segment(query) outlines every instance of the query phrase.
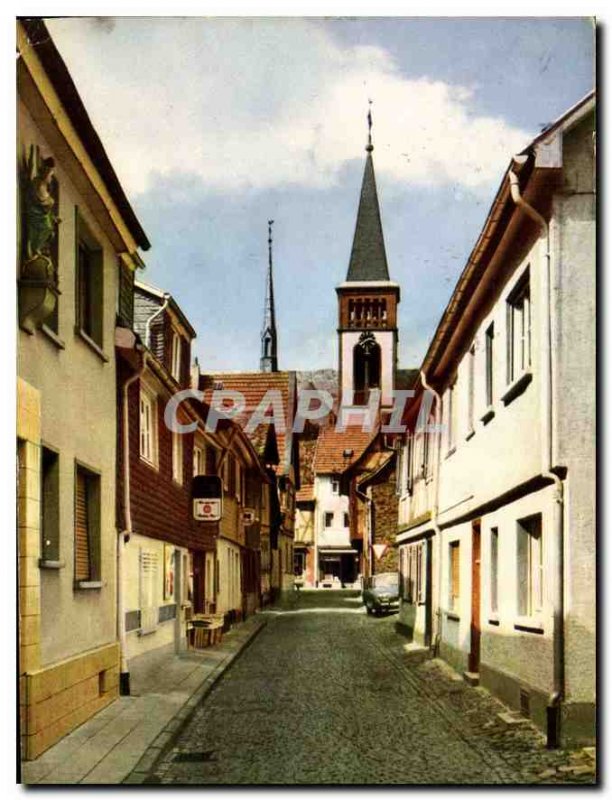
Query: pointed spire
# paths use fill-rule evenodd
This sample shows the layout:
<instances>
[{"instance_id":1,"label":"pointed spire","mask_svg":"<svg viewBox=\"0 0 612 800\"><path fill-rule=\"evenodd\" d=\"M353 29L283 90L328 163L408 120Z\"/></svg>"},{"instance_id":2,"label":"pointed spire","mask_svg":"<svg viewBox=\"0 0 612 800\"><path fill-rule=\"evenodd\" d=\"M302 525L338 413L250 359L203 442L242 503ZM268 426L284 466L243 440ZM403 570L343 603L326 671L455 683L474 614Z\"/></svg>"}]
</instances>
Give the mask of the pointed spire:
<instances>
[{"instance_id":1,"label":"pointed spire","mask_svg":"<svg viewBox=\"0 0 612 800\"><path fill-rule=\"evenodd\" d=\"M277 340L273 280L272 239L272 226L275 220L268 220L268 266L264 310L264 319L261 337L261 347L260 372L278 372L277 353Z\"/></svg>"},{"instance_id":2,"label":"pointed spire","mask_svg":"<svg viewBox=\"0 0 612 800\"><path fill-rule=\"evenodd\" d=\"M373 147L371 133L372 129L371 100L369 100L368 119L368 143L365 148L367 153L354 237L346 281L353 282L389 280L389 275L374 170L372 155Z\"/></svg>"}]
</instances>

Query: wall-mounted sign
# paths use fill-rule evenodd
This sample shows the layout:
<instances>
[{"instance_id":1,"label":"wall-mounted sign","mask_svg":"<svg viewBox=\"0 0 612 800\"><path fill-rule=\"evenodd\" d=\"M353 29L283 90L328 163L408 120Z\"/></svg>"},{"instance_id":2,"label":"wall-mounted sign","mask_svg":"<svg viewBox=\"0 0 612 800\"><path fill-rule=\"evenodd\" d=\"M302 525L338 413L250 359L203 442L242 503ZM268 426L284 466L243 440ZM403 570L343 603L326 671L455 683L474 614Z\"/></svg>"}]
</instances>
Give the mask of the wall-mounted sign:
<instances>
[{"instance_id":1,"label":"wall-mounted sign","mask_svg":"<svg viewBox=\"0 0 612 800\"><path fill-rule=\"evenodd\" d=\"M210 522L215 522L221 519L223 511L223 496L221 480L219 476L198 475L193 478L192 485L192 496L193 516L195 520Z\"/></svg>"},{"instance_id":2,"label":"wall-mounted sign","mask_svg":"<svg viewBox=\"0 0 612 800\"><path fill-rule=\"evenodd\" d=\"M254 509L250 508L244 508L242 514L243 524L248 525L253 524L256 520L256 513Z\"/></svg>"},{"instance_id":3,"label":"wall-mounted sign","mask_svg":"<svg viewBox=\"0 0 612 800\"><path fill-rule=\"evenodd\" d=\"M193 514L195 520L212 522L213 521L220 521L222 514L221 505L221 501L217 499L194 499L193 504Z\"/></svg>"}]
</instances>

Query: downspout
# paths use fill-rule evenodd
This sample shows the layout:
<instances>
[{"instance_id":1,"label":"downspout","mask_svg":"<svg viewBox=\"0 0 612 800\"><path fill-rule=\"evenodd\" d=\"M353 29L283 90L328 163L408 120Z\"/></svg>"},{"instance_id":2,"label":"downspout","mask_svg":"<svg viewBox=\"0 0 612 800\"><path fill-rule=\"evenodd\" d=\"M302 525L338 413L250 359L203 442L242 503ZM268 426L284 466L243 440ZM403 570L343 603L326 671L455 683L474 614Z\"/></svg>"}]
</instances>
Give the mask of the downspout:
<instances>
[{"instance_id":1,"label":"downspout","mask_svg":"<svg viewBox=\"0 0 612 800\"><path fill-rule=\"evenodd\" d=\"M371 577L372 573L372 541L373 537L372 535L373 531L372 518L372 509L373 499L359 489L356 481L355 488L356 495L366 502L367 518L367 543L368 561L367 559L370 575L364 577Z\"/></svg>"},{"instance_id":2,"label":"downspout","mask_svg":"<svg viewBox=\"0 0 612 800\"><path fill-rule=\"evenodd\" d=\"M564 570L563 525L564 503L563 483L560 477L552 471L553 461L552 313L551 290L551 261L550 226L542 215L526 202L521 195L518 176L510 169L508 176L512 201L540 226L546 241L546 265L543 274L543 294L546 304L546 315L541 347L542 381L545 411L543 419L543 477L554 482L555 490L553 513L553 573L555 577L553 592L553 690L548 699L547 708L547 748L560 747L561 733L561 704L564 697L564 593L563 578ZM524 157L517 157L514 161L520 164Z\"/></svg>"},{"instance_id":3,"label":"downspout","mask_svg":"<svg viewBox=\"0 0 612 800\"><path fill-rule=\"evenodd\" d=\"M164 296L164 301L160 308L150 316L147 320L145 324L145 342L146 346L150 349L151 344L150 339L150 328L152 321L165 311L166 308L170 299L170 294L166 292L163 296Z\"/></svg>"},{"instance_id":4,"label":"downspout","mask_svg":"<svg viewBox=\"0 0 612 800\"><path fill-rule=\"evenodd\" d=\"M139 370L125 381L122 388L123 452L124 523L126 527L119 534L117 549L117 602L118 636L120 648L120 695L130 695L130 677L127 656L127 646L123 590L123 545L128 542L132 532L130 481L129 415L129 408L128 395L130 386L141 377L146 367L148 354L145 350Z\"/></svg>"},{"instance_id":5,"label":"downspout","mask_svg":"<svg viewBox=\"0 0 612 800\"><path fill-rule=\"evenodd\" d=\"M436 658L439 653L442 629L442 541L441 532L438 522L439 496L439 475L441 444L441 427L440 422L441 396L428 383L424 370L420 370L420 378L424 389L432 393L436 401L435 420L436 444L436 455L434 465L434 501L431 519L437 541L438 583L438 593L436 613L436 630L433 645L433 654ZM425 435L428 435L427 426L429 421L425 419Z\"/></svg>"}]
</instances>

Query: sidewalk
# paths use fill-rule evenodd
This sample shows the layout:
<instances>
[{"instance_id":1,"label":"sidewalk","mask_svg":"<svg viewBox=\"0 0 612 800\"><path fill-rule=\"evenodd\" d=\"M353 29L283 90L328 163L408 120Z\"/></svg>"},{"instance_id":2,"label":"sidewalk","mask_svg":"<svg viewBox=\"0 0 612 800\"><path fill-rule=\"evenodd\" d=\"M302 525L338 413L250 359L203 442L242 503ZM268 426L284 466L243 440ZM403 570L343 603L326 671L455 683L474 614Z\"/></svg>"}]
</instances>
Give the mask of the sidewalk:
<instances>
[{"instance_id":1,"label":"sidewalk","mask_svg":"<svg viewBox=\"0 0 612 800\"><path fill-rule=\"evenodd\" d=\"M190 713L239 654L266 624L262 617L256 615L237 625L224 636L221 644L201 651L190 651L177 655L172 652L152 653L141 656L131 665L131 696L120 698L67 736L35 760L22 763L22 782L26 784L117 784L123 782L142 783L148 771L159 754Z\"/></svg>"}]
</instances>

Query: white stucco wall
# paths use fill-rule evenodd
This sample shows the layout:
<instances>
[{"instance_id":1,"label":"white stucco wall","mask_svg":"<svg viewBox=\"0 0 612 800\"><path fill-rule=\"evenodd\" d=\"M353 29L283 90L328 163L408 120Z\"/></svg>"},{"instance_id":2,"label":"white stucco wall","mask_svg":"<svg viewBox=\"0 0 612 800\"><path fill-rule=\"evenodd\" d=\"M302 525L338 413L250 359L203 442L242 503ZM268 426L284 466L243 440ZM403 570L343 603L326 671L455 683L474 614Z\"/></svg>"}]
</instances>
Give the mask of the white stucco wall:
<instances>
[{"instance_id":1,"label":"white stucco wall","mask_svg":"<svg viewBox=\"0 0 612 800\"><path fill-rule=\"evenodd\" d=\"M18 374L41 392L42 442L59 451L60 489L60 558L65 564L60 570L41 570L41 663L46 665L116 640L116 584L115 474L116 416L114 337L117 285L117 257L107 238L89 211L86 199L78 193L62 167L61 157L50 149L25 107L20 102L18 110L19 153L33 144L40 146L42 157L54 156L60 189L59 264L59 336L65 346L61 350L41 330L32 335L18 329ZM103 346L109 361L104 361L75 332L75 209L76 205L103 251L103 289L104 293ZM74 589L74 481L75 459L101 474L101 589Z\"/></svg>"},{"instance_id":2,"label":"white stucco wall","mask_svg":"<svg viewBox=\"0 0 612 800\"><path fill-rule=\"evenodd\" d=\"M332 490L332 475L319 475L315 477L314 492L316 501L314 518L315 541L317 546L338 547L350 547L350 541L349 528L344 525L344 514L348 513L349 507L348 495L334 494ZM325 516L328 512L333 514L333 525L329 528L325 528Z\"/></svg>"}]
</instances>

